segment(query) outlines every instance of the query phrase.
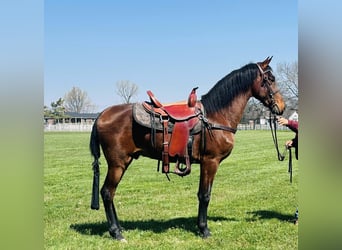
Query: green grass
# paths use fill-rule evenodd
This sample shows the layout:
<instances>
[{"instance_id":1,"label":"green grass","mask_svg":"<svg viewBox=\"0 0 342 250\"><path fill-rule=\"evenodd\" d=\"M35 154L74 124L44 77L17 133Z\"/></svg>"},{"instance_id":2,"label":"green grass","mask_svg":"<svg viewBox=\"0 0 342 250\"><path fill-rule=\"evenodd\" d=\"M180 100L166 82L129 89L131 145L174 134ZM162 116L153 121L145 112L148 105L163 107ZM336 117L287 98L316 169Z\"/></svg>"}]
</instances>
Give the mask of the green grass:
<instances>
[{"instance_id":1,"label":"green grass","mask_svg":"<svg viewBox=\"0 0 342 250\"><path fill-rule=\"evenodd\" d=\"M183 178L172 175L170 183L164 175L156 171L157 161L142 157L133 162L120 183L115 200L118 215L125 230L123 234L128 242L124 243L112 240L107 230L107 224L102 203L98 212L90 209L92 179L91 158L88 147L89 133L45 133L44 140L44 247L48 249L225 249L298 249L298 227L289 222L292 218L298 203L298 162L293 160L293 183L289 183L289 176L287 172L287 161L278 162L270 131L237 131L236 142L231 156L222 162L215 179L208 214L208 224L212 234L211 238L203 239L199 237L196 224L198 202L197 195L199 176L199 165L192 165L192 174ZM280 145L295 135L291 132L281 130L278 134ZM101 186L106 173L105 159L101 156Z\"/></svg>"}]
</instances>

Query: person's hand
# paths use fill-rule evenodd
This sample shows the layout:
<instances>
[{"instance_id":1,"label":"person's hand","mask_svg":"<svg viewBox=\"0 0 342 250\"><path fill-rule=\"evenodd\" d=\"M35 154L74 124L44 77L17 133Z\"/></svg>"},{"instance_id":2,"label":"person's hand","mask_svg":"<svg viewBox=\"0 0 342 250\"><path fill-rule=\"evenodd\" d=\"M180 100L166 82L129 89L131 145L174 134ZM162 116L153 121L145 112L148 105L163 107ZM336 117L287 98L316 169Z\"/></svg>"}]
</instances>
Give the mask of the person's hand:
<instances>
[{"instance_id":1,"label":"person's hand","mask_svg":"<svg viewBox=\"0 0 342 250\"><path fill-rule=\"evenodd\" d=\"M278 117L277 120L277 122L281 125L287 125L288 123L288 119L282 117Z\"/></svg>"},{"instance_id":2,"label":"person's hand","mask_svg":"<svg viewBox=\"0 0 342 250\"><path fill-rule=\"evenodd\" d=\"M292 147L293 144L293 140L288 140L287 142L286 140L285 146L288 148Z\"/></svg>"}]
</instances>

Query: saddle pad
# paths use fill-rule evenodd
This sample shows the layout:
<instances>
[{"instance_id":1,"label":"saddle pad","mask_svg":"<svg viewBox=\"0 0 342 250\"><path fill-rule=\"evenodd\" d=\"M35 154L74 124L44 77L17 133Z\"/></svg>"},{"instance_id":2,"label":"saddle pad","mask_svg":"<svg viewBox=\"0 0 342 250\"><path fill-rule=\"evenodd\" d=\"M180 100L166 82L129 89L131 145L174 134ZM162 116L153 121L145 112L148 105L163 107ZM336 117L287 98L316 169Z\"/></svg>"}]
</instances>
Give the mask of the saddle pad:
<instances>
[{"instance_id":1,"label":"saddle pad","mask_svg":"<svg viewBox=\"0 0 342 250\"><path fill-rule=\"evenodd\" d=\"M133 117L135 121L139 124L148 128L151 128L151 120L152 122L151 114L146 111L142 104L143 103L134 103L133 106ZM155 121L153 127L154 129L162 131L163 130L163 126L158 116L155 116L154 119ZM173 127L174 124L170 122L168 124L168 128L170 132L172 131Z\"/></svg>"}]
</instances>

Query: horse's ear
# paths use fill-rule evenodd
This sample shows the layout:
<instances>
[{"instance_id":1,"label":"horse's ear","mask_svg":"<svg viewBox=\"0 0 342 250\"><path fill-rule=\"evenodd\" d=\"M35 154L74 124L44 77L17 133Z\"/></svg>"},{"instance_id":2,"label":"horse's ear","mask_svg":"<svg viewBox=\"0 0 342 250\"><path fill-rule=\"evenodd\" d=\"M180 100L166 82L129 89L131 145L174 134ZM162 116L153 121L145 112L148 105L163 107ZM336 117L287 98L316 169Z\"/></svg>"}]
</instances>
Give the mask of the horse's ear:
<instances>
[{"instance_id":1,"label":"horse's ear","mask_svg":"<svg viewBox=\"0 0 342 250\"><path fill-rule=\"evenodd\" d=\"M261 68L264 70L265 70L271 61L273 57L272 55L271 57L267 57L264 61L260 63Z\"/></svg>"}]
</instances>

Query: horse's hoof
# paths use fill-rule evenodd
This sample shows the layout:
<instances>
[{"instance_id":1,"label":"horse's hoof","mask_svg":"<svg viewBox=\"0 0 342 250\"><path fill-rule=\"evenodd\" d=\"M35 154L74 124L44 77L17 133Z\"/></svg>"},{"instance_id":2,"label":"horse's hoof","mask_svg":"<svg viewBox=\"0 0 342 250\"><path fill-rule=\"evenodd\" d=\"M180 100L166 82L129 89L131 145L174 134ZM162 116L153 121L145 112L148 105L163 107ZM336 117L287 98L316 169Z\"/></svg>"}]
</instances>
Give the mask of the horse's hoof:
<instances>
[{"instance_id":1,"label":"horse's hoof","mask_svg":"<svg viewBox=\"0 0 342 250\"><path fill-rule=\"evenodd\" d=\"M110 235L116 240L121 241L126 241L122 235L120 231L121 230L117 228L113 230L109 230Z\"/></svg>"},{"instance_id":2,"label":"horse's hoof","mask_svg":"<svg viewBox=\"0 0 342 250\"><path fill-rule=\"evenodd\" d=\"M202 238L205 239L211 236L211 234L209 230L210 229L206 229L202 231L201 234Z\"/></svg>"},{"instance_id":3,"label":"horse's hoof","mask_svg":"<svg viewBox=\"0 0 342 250\"><path fill-rule=\"evenodd\" d=\"M127 240L123 238L124 239L118 240L123 243L128 243L128 241Z\"/></svg>"}]
</instances>

